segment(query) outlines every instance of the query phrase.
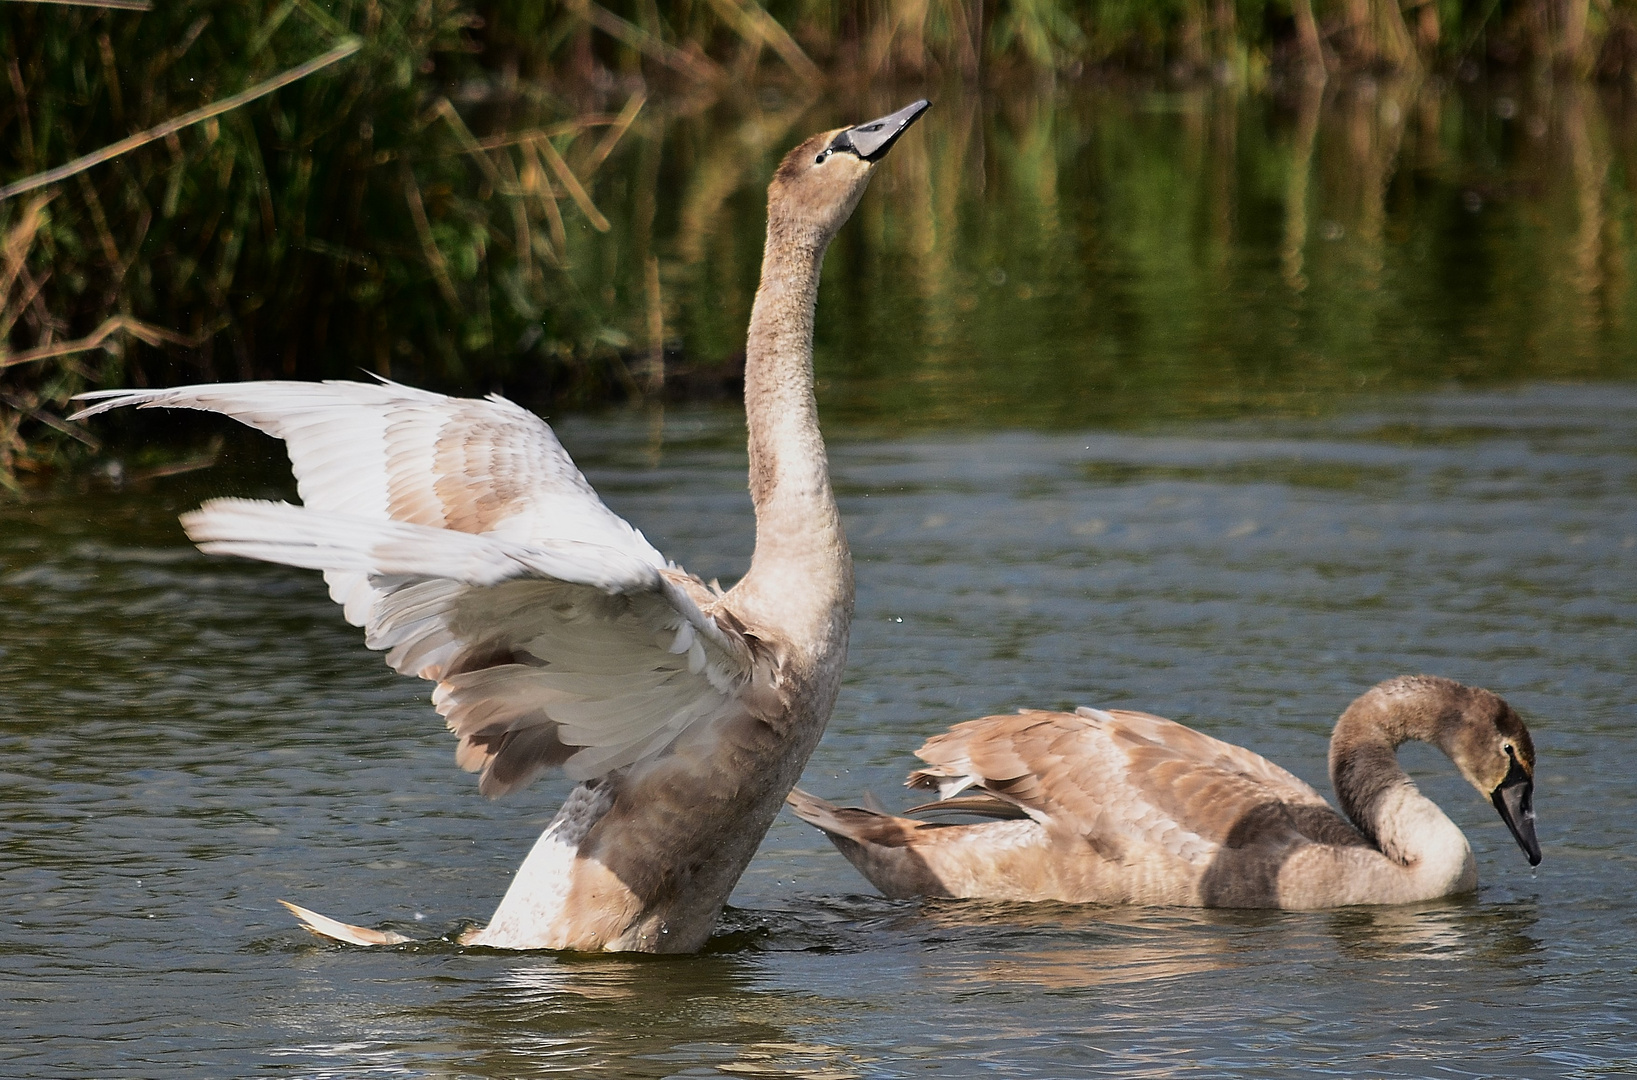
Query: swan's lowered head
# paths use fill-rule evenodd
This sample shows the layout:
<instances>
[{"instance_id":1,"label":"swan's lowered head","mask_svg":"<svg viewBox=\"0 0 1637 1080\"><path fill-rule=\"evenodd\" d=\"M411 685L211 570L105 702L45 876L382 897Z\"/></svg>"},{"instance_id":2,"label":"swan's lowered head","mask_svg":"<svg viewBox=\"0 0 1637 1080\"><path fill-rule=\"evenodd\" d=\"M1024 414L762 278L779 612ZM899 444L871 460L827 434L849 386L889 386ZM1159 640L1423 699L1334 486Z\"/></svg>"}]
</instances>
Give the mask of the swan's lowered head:
<instances>
[{"instance_id":1,"label":"swan's lowered head","mask_svg":"<svg viewBox=\"0 0 1637 1080\"><path fill-rule=\"evenodd\" d=\"M778 167L769 190L769 239L776 233L783 242L814 251L822 251L852 213L864 191L872 170L897 140L931 105L923 99L881 118L848 128L832 130L811 137L791 151Z\"/></svg>"},{"instance_id":2,"label":"swan's lowered head","mask_svg":"<svg viewBox=\"0 0 1637 1080\"><path fill-rule=\"evenodd\" d=\"M1415 738L1434 744L1450 758L1470 784L1493 804L1533 866L1543 858L1536 834L1532 801L1535 755L1531 737L1521 718L1504 699L1486 689L1465 686L1450 679L1424 675L1400 677L1380 684L1354 702L1339 720L1331 748L1331 769L1338 796L1354 820L1369 831L1370 817L1364 804L1373 802L1371 773L1385 781L1389 773L1371 767L1370 742L1390 751L1403 741ZM1349 747L1363 752L1351 755Z\"/></svg>"},{"instance_id":3,"label":"swan's lowered head","mask_svg":"<svg viewBox=\"0 0 1637 1080\"><path fill-rule=\"evenodd\" d=\"M1493 804L1534 867L1543 857L1536 836L1532 799L1535 758L1531 737L1518 714L1502 698L1486 690L1474 688L1463 719L1452 731L1447 741L1440 743L1467 780Z\"/></svg>"}]
</instances>

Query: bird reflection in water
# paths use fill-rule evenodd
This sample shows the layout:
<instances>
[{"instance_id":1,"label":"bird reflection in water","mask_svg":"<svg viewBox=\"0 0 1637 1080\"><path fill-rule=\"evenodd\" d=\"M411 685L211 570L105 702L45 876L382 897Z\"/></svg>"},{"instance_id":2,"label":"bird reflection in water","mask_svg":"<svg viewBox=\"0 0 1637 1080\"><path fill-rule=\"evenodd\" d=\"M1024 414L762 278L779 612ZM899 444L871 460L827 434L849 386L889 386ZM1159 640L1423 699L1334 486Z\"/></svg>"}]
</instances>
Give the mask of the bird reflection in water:
<instances>
[{"instance_id":1,"label":"bird reflection in water","mask_svg":"<svg viewBox=\"0 0 1637 1080\"><path fill-rule=\"evenodd\" d=\"M749 1077L780 1077L795 1080L847 1080L864 1075L858 1060L847 1050L802 1037L834 1027L847 1005L815 994L771 987L758 977L759 965L735 956L698 956L681 965L625 957L495 956L505 967L472 991L426 1007L439 1027L455 1030L456 1047L469 1074L501 1080L569 1074L579 1077L653 1080L700 1068Z\"/></svg>"},{"instance_id":2,"label":"bird reflection in water","mask_svg":"<svg viewBox=\"0 0 1637 1080\"><path fill-rule=\"evenodd\" d=\"M1464 960L1471 959L1498 962L1539 954L1544 945L1531 933L1539 917L1534 901L1481 905L1467 898L1449 901L1381 908L1348 908L1327 913L1328 930L1344 954L1363 959L1403 958Z\"/></svg>"},{"instance_id":3,"label":"bird reflection in water","mask_svg":"<svg viewBox=\"0 0 1637 1080\"><path fill-rule=\"evenodd\" d=\"M1539 915L1533 902L1480 904L1468 899L1399 906L1362 906L1306 914L1257 909L1132 908L1061 904L927 900L918 902L923 938L932 944L947 935L990 946L969 951L963 977L973 984L1021 984L1056 990L1144 985L1171 979L1194 979L1211 972L1318 963L1337 954L1351 960L1440 960L1504 965L1538 954L1543 947L1531 931Z\"/></svg>"}]
</instances>

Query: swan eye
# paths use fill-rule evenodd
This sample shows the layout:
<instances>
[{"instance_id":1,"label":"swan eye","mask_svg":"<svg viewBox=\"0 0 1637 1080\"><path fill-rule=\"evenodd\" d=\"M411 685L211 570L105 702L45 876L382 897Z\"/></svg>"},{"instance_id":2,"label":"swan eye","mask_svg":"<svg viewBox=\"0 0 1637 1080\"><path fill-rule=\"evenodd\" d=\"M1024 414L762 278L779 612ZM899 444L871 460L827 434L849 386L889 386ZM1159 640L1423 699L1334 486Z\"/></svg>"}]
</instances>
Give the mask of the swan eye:
<instances>
[{"instance_id":1,"label":"swan eye","mask_svg":"<svg viewBox=\"0 0 1637 1080\"><path fill-rule=\"evenodd\" d=\"M1516 755L1512 743L1508 742L1503 742L1502 747L1503 751L1511 758L1515 759Z\"/></svg>"},{"instance_id":2,"label":"swan eye","mask_svg":"<svg viewBox=\"0 0 1637 1080\"><path fill-rule=\"evenodd\" d=\"M824 150L819 153L815 160L815 165L821 164L831 156L839 151L846 151L858 153L850 137L850 131L855 129L848 129L838 133ZM864 130L862 127L855 130Z\"/></svg>"}]
</instances>

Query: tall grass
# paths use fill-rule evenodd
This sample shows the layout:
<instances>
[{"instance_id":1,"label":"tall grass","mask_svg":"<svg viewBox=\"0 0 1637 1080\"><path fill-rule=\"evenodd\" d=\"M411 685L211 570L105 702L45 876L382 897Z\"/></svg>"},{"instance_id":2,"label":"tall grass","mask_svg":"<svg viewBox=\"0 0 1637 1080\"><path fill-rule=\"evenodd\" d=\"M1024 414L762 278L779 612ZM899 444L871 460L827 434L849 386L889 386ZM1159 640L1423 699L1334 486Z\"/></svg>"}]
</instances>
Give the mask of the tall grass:
<instances>
[{"instance_id":1,"label":"tall grass","mask_svg":"<svg viewBox=\"0 0 1637 1080\"><path fill-rule=\"evenodd\" d=\"M580 358L595 350L605 313L564 277L571 243L588 221L607 227L577 175L594 171L612 148L601 136L628 130L634 115L576 111L534 90L509 95L502 116L485 122L519 134L497 146L481 143L445 95L475 75L477 15L454 0L319 6L308 0L249 5L182 0L148 12L24 4L0 8L0 43L9 89L0 108L0 184L91 156L123 137L149 144L81 169L42 189L0 201L8 289L0 297L0 390L9 406L0 427L0 477L45 464L70 428L59 420L66 397L89 384L143 384L274 375L324 376L400 370L442 384L482 388L527 365L566 392L602 393L608 372L540 362L551 357ZM177 122L326 54L355 35L364 43L360 52L248 104L179 128ZM117 316L120 321L91 348L68 348Z\"/></svg>"},{"instance_id":2,"label":"tall grass","mask_svg":"<svg viewBox=\"0 0 1637 1080\"><path fill-rule=\"evenodd\" d=\"M728 81L757 69L776 76L811 77L814 63L833 78L854 81L909 77L1079 74L1095 69L1253 80L1271 69L1307 66L1326 71L1421 71L1471 62L1533 67L1576 76L1629 79L1637 65L1637 0L959 0L591 0L568 0L544 5L515 0L477 0L494 54L531 77L584 81L599 69L667 71L698 80Z\"/></svg>"},{"instance_id":3,"label":"tall grass","mask_svg":"<svg viewBox=\"0 0 1637 1080\"><path fill-rule=\"evenodd\" d=\"M1354 69L1405 72L1413 89L1429 71L1479 78L1486 63L1516 64L1564 80L1632 77L1637 48L1637 0L1434 0L1402 8L1396 0L594 0L269 0L256 4L179 0L147 10L0 3L0 188L144 136L153 140L0 203L0 484L46 468L93 437L62 420L68 396L88 386L264 376L345 377L364 369L466 392L500 386L538 400L585 401L718 384L731 375L760 246L753 226L768 165L799 127L865 114L908 91L869 97L869 85L947 81L944 98L962 97L962 86L1013 82L1017 101L1035 100L1052 81L1118 69L1155 83L1253 88L1273 82L1304 102L1326 78ZM1321 176L1319 154L1281 183L1297 208L1357 175ZM356 39L360 50L245 104L238 99ZM1291 282L1312 275L1303 258L1314 240L1293 217L1282 258ZM1322 109L1314 104L1294 120L1311 146ZM1215 113L1213 138L1232 144L1233 125ZM982 184L984 165L953 174ZM945 281L924 286L949 303Z\"/></svg>"}]
</instances>

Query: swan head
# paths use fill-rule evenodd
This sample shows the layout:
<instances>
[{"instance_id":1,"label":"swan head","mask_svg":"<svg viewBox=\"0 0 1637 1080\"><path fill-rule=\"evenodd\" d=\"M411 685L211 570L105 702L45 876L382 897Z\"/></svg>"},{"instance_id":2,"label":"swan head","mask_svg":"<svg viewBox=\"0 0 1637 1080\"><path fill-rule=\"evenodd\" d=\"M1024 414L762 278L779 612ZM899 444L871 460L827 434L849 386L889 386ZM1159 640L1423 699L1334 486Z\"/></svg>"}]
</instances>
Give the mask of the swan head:
<instances>
[{"instance_id":1,"label":"swan head","mask_svg":"<svg viewBox=\"0 0 1637 1080\"><path fill-rule=\"evenodd\" d=\"M1538 865L1543 856L1536 836L1532 799L1535 753L1530 734L1518 714L1501 697L1481 688L1470 688L1442 743L1459 770L1479 792L1489 798L1532 865Z\"/></svg>"},{"instance_id":2,"label":"swan head","mask_svg":"<svg viewBox=\"0 0 1637 1080\"><path fill-rule=\"evenodd\" d=\"M823 132L804 141L781 161L769 189L769 229L780 229L787 237L821 250L849 218L866 188L870 174L898 139L931 105L923 99L885 116L855 126Z\"/></svg>"}]
</instances>

